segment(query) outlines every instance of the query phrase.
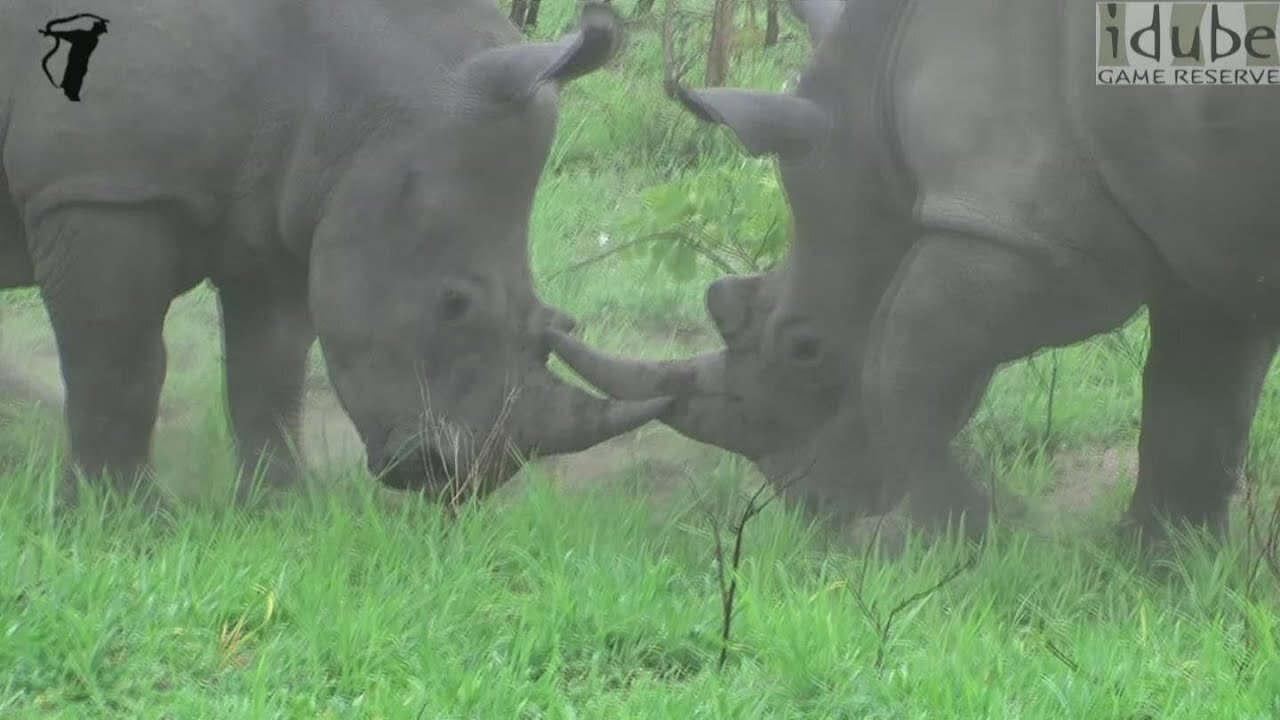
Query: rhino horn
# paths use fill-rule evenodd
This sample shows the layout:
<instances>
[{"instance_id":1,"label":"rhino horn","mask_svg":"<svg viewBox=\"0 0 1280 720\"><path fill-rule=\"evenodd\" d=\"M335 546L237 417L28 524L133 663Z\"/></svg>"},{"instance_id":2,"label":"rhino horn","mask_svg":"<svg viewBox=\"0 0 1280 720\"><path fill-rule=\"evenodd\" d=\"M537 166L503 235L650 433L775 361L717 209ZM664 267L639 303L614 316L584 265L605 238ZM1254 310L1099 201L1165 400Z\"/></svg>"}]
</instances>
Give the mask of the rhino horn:
<instances>
[{"instance_id":1,"label":"rhino horn","mask_svg":"<svg viewBox=\"0 0 1280 720\"><path fill-rule=\"evenodd\" d=\"M812 45L816 47L839 20L846 5L845 0L789 0L788 5L793 15L806 25Z\"/></svg>"},{"instance_id":2,"label":"rhino horn","mask_svg":"<svg viewBox=\"0 0 1280 720\"><path fill-rule=\"evenodd\" d=\"M699 367L702 363L699 358L671 361L645 361L628 359L604 353L589 346L569 334L552 329L548 333L550 347L565 363L585 380L613 398L631 400L667 396L687 395L694 390Z\"/></svg>"},{"instance_id":3,"label":"rhino horn","mask_svg":"<svg viewBox=\"0 0 1280 720\"><path fill-rule=\"evenodd\" d=\"M568 334L550 330L549 343L554 352L583 379L615 399L635 400L658 397L676 399L659 418L665 424L690 439L745 453L749 449L741 446L744 435L737 427L724 401L724 352L713 352L677 361L640 361L621 358L595 350Z\"/></svg>"},{"instance_id":4,"label":"rhino horn","mask_svg":"<svg viewBox=\"0 0 1280 720\"><path fill-rule=\"evenodd\" d=\"M549 82L563 84L597 69L609 62L620 50L624 36L621 17L610 5L592 2L583 6L578 30L555 41L534 43L517 43L495 47L478 54L463 64L458 70L463 86L471 92L478 90L495 101L518 103L532 97L541 86Z\"/></svg>"},{"instance_id":5,"label":"rhino horn","mask_svg":"<svg viewBox=\"0 0 1280 720\"><path fill-rule=\"evenodd\" d=\"M721 88L692 90L676 85L675 97L686 109L704 121L725 126L732 131L751 156L775 155L785 159L799 159L807 156L823 143L830 126L827 114L816 104L804 98L785 94Z\"/></svg>"},{"instance_id":6,"label":"rhino horn","mask_svg":"<svg viewBox=\"0 0 1280 720\"><path fill-rule=\"evenodd\" d=\"M633 401L600 398L563 382L548 373L541 384L533 386L518 400L514 416L517 421L511 439L514 445L522 451L550 455L578 452L635 429L661 416L669 410L675 399L666 396Z\"/></svg>"}]
</instances>

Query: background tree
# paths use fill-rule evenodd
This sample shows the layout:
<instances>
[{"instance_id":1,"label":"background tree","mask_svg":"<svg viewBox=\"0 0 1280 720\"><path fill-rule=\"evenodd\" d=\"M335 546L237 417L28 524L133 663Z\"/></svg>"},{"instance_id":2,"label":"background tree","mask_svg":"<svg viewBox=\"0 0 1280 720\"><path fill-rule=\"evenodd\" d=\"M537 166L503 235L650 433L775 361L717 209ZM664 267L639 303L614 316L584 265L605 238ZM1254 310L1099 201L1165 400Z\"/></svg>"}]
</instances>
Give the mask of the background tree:
<instances>
[{"instance_id":1,"label":"background tree","mask_svg":"<svg viewBox=\"0 0 1280 720\"><path fill-rule=\"evenodd\" d=\"M513 0L510 16L511 21L522 31L527 31L536 27L540 4L540 0Z\"/></svg>"},{"instance_id":2,"label":"background tree","mask_svg":"<svg viewBox=\"0 0 1280 720\"><path fill-rule=\"evenodd\" d=\"M778 0L766 0L766 23L765 34L763 44L766 48L774 46L778 43L779 35Z\"/></svg>"},{"instance_id":3,"label":"background tree","mask_svg":"<svg viewBox=\"0 0 1280 720\"><path fill-rule=\"evenodd\" d=\"M716 0L713 12L711 34L707 54L705 85L709 87L724 86L729 70L729 64L735 32L734 17L737 6L737 0Z\"/></svg>"}]
</instances>

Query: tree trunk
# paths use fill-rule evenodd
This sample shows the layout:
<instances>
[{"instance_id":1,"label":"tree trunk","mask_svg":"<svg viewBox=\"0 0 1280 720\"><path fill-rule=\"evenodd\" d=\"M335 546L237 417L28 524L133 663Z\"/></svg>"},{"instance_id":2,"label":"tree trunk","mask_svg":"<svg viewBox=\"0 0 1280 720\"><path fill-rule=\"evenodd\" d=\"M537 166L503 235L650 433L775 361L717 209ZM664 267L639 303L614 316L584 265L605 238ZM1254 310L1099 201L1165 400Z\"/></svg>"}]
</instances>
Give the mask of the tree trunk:
<instances>
[{"instance_id":1,"label":"tree trunk","mask_svg":"<svg viewBox=\"0 0 1280 720\"><path fill-rule=\"evenodd\" d=\"M777 44L779 33L778 0L766 0L766 26L764 39L763 43L765 47L771 47Z\"/></svg>"},{"instance_id":2,"label":"tree trunk","mask_svg":"<svg viewBox=\"0 0 1280 720\"><path fill-rule=\"evenodd\" d=\"M513 0L509 19L517 28L523 30L525 26L525 20L528 10L528 0Z\"/></svg>"},{"instance_id":3,"label":"tree trunk","mask_svg":"<svg viewBox=\"0 0 1280 720\"><path fill-rule=\"evenodd\" d=\"M540 0L526 0L528 3L528 9L525 15L524 28L534 28L537 26L538 14L540 7Z\"/></svg>"},{"instance_id":4,"label":"tree trunk","mask_svg":"<svg viewBox=\"0 0 1280 720\"><path fill-rule=\"evenodd\" d=\"M733 20L736 0L716 0L713 14L711 36L708 52L705 84L710 87L723 86L727 78L729 61L733 40L734 27Z\"/></svg>"},{"instance_id":5,"label":"tree trunk","mask_svg":"<svg viewBox=\"0 0 1280 720\"><path fill-rule=\"evenodd\" d=\"M680 73L676 66L674 32L674 17L676 0L665 0L661 37L662 41L664 82L664 91L670 99L675 99L675 87L681 80Z\"/></svg>"}]
</instances>

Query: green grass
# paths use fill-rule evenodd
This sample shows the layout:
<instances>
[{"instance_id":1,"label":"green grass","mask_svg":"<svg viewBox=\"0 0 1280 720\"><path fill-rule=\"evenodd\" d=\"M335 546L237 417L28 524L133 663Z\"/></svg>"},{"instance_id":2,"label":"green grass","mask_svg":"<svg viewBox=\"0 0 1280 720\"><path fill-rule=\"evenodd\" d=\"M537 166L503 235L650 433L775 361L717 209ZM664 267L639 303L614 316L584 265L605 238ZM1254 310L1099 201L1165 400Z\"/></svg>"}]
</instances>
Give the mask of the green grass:
<instances>
[{"instance_id":1,"label":"green grass","mask_svg":"<svg viewBox=\"0 0 1280 720\"><path fill-rule=\"evenodd\" d=\"M0 503L0 572L11 579L0 593L0 715L7 717L398 717L905 718L948 717L1267 718L1279 711L1280 675L1274 583L1245 598L1242 564L1234 554L1193 553L1170 573L1158 574L1090 539L1001 533L971 571L898 615L882 651L882 638L855 603L862 559L817 551L812 533L798 518L772 506L750 526L739 608L727 664L718 669L720 607L711 538L692 491L659 513L638 489L617 485L569 495L540 475L447 523L433 505L380 498L356 477L335 478L346 489L257 516L209 508L188 511L172 526L129 515L106 524L92 508L55 522L42 495L52 474L37 465L5 477ZM958 548L913 546L897 562L869 562L860 596L883 615L912 594L933 585L962 558Z\"/></svg>"},{"instance_id":2,"label":"green grass","mask_svg":"<svg viewBox=\"0 0 1280 720\"><path fill-rule=\"evenodd\" d=\"M742 460L651 426L578 456L536 463L496 496L449 521L436 506L372 487L357 456L341 451L316 467L313 489L268 512L229 510L231 464L222 407L213 294L205 286L178 300L165 332L172 357L155 447L162 480L190 499L170 521L102 513L93 505L58 515L48 498L64 442L56 408L0 407L0 718L1042 718L1273 718L1280 715L1280 579L1261 570L1251 582L1243 519L1224 551L1189 548L1156 564L1131 557L1110 541L1110 530L1132 488L1145 334L1143 318L1113 334L1003 370L964 438L1000 496L1025 502L1032 515L1003 523L971 569L897 613L887 634L876 629L897 605L942 579L967 556L953 543L912 544L895 560L857 555L780 504L771 505L747 527L731 646L720 668L721 599L710 516L728 524L759 477ZM686 173L741 163L725 133L699 126L662 96L655 17L635 25L627 53L615 66L566 88L560 131L533 218L533 264L542 297L581 318L588 341L621 352L665 357L712 345L701 292L718 271L701 265L693 282L676 283L640 262L612 256L577 274L557 272L626 240L623 228L644 189ZM58 382L50 330L33 292L4 295L2 353L48 385ZM809 45L789 20L782 45L765 53L749 42L736 62L733 84L775 89L804 62ZM1280 404L1270 381L1255 427L1249 474L1270 486L1280 465ZM539 36L555 35L573 19L568 5L544 6ZM309 410L330 408L317 356Z\"/></svg>"}]
</instances>

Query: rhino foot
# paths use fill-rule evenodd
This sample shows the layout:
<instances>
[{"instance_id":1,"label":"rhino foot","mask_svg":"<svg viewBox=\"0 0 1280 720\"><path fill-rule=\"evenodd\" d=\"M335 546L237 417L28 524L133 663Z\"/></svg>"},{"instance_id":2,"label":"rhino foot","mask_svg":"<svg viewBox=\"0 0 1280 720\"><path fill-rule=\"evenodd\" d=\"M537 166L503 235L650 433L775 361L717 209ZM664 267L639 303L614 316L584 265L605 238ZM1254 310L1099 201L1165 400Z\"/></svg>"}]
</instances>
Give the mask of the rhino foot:
<instances>
[{"instance_id":1,"label":"rhino foot","mask_svg":"<svg viewBox=\"0 0 1280 720\"><path fill-rule=\"evenodd\" d=\"M1219 522L1202 523L1186 519L1175 519L1152 514L1140 515L1130 510L1114 527L1113 536L1120 546L1148 558L1168 557L1177 552L1178 548L1190 545L1219 546L1228 539L1228 524L1224 516Z\"/></svg>"},{"instance_id":2,"label":"rhino foot","mask_svg":"<svg viewBox=\"0 0 1280 720\"><path fill-rule=\"evenodd\" d=\"M890 563L900 558L906 550L911 534L911 522L902 512L891 512L881 515L864 517L841 524L833 539L842 549L853 555L863 557L873 556Z\"/></svg>"},{"instance_id":3,"label":"rhino foot","mask_svg":"<svg viewBox=\"0 0 1280 720\"><path fill-rule=\"evenodd\" d=\"M68 461L60 476L55 497L57 514L64 517L69 516L84 506L89 497L109 516L117 516L130 510L137 510L148 516L159 516L169 514L173 509L173 502L155 480L151 468L143 468L133 473L117 475L110 473L100 474L96 476L88 475Z\"/></svg>"},{"instance_id":4,"label":"rhino foot","mask_svg":"<svg viewBox=\"0 0 1280 720\"><path fill-rule=\"evenodd\" d=\"M291 265L275 265L236 277L221 277L216 279L226 352L227 402L241 470L235 494L237 504L246 505L257 492L274 498L297 486L301 471L292 450L300 447L299 429L306 381L308 356L316 336L307 305L307 283L305 273Z\"/></svg>"},{"instance_id":5,"label":"rhino foot","mask_svg":"<svg viewBox=\"0 0 1280 720\"><path fill-rule=\"evenodd\" d=\"M235 502L240 507L265 507L276 506L300 486L300 469L297 463L287 459L273 458L268 462L256 465L261 470L254 472L255 465L244 463L245 470L239 474L235 491Z\"/></svg>"}]
</instances>

